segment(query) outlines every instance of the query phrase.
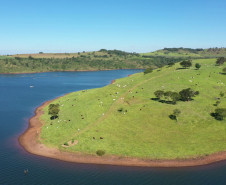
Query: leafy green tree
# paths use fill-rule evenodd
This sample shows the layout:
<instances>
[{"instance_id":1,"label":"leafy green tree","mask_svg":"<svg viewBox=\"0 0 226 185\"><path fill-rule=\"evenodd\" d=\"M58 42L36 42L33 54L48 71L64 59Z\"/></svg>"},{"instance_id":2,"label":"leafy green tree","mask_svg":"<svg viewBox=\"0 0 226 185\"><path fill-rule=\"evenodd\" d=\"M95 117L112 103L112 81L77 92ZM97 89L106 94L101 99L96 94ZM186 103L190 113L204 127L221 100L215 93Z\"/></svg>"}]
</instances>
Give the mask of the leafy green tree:
<instances>
[{"instance_id":1,"label":"leafy green tree","mask_svg":"<svg viewBox=\"0 0 226 185\"><path fill-rule=\"evenodd\" d=\"M216 64L217 65L223 65L226 59L223 57L221 57L217 59Z\"/></svg>"},{"instance_id":2,"label":"leafy green tree","mask_svg":"<svg viewBox=\"0 0 226 185\"><path fill-rule=\"evenodd\" d=\"M171 100L172 98L173 103L175 103L180 100L181 97L179 93L175 92L172 92L170 95Z\"/></svg>"},{"instance_id":3,"label":"leafy green tree","mask_svg":"<svg viewBox=\"0 0 226 185\"><path fill-rule=\"evenodd\" d=\"M180 61L180 65L185 68L191 67L192 65L192 64L191 60L185 60L181 62Z\"/></svg>"},{"instance_id":4,"label":"leafy green tree","mask_svg":"<svg viewBox=\"0 0 226 185\"><path fill-rule=\"evenodd\" d=\"M215 112L213 113L210 114L217 120L221 120L220 121L224 119L226 116L226 108L219 108L215 109Z\"/></svg>"},{"instance_id":5,"label":"leafy green tree","mask_svg":"<svg viewBox=\"0 0 226 185\"><path fill-rule=\"evenodd\" d=\"M51 117L50 119L54 119L58 118L58 114L60 110L59 108L59 104L50 104L49 107L48 111L49 110L48 114L52 116Z\"/></svg>"},{"instance_id":6,"label":"leafy green tree","mask_svg":"<svg viewBox=\"0 0 226 185\"><path fill-rule=\"evenodd\" d=\"M192 97L194 97L199 94L199 91L195 91L190 88L186 88L188 89L184 89L179 92L180 96L182 101L188 101L192 100Z\"/></svg>"},{"instance_id":7,"label":"leafy green tree","mask_svg":"<svg viewBox=\"0 0 226 185\"><path fill-rule=\"evenodd\" d=\"M164 95L165 99L169 100L171 97L172 92L171 91L168 91L164 92Z\"/></svg>"},{"instance_id":8,"label":"leafy green tree","mask_svg":"<svg viewBox=\"0 0 226 185\"><path fill-rule=\"evenodd\" d=\"M159 99L164 95L164 91L160 90L158 90L154 92L155 96Z\"/></svg>"},{"instance_id":9,"label":"leafy green tree","mask_svg":"<svg viewBox=\"0 0 226 185\"><path fill-rule=\"evenodd\" d=\"M151 67L149 68L147 68L144 72L144 74L147 74L152 72L153 70L153 68Z\"/></svg>"},{"instance_id":10,"label":"leafy green tree","mask_svg":"<svg viewBox=\"0 0 226 185\"><path fill-rule=\"evenodd\" d=\"M196 63L195 66L198 71L201 67L202 66L198 63Z\"/></svg>"}]
</instances>

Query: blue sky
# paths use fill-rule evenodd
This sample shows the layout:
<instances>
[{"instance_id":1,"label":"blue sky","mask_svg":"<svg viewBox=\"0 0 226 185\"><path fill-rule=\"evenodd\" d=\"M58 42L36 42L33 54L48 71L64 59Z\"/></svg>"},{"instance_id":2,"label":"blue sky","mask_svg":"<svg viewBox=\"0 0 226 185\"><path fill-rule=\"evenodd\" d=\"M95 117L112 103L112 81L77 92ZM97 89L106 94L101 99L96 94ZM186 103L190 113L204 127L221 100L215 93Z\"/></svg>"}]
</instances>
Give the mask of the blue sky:
<instances>
[{"instance_id":1,"label":"blue sky","mask_svg":"<svg viewBox=\"0 0 226 185\"><path fill-rule=\"evenodd\" d=\"M67 52L90 51L98 50L102 48L111 49L118 49L133 52L147 52L152 51L166 47L189 47L193 48L226 47L226 0L191 0L187 1L179 0L107 0L98 0L94 1L88 0L63 0L38 0L0 0L0 54L25 53L33 53L41 51L46 52Z\"/></svg>"}]
</instances>

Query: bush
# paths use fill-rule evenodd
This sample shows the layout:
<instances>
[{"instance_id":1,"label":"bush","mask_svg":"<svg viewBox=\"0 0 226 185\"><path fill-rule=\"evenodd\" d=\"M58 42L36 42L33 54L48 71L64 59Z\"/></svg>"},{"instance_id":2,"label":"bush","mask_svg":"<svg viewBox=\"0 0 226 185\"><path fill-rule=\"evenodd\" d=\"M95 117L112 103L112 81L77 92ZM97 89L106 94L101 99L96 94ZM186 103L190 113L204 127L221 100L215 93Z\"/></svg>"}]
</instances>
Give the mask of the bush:
<instances>
[{"instance_id":1,"label":"bush","mask_svg":"<svg viewBox=\"0 0 226 185\"><path fill-rule=\"evenodd\" d=\"M119 112L123 112L123 108L119 108L118 111Z\"/></svg>"},{"instance_id":2,"label":"bush","mask_svg":"<svg viewBox=\"0 0 226 185\"><path fill-rule=\"evenodd\" d=\"M103 156L105 153L105 151L103 150L97 150L96 153L98 156Z\"/></svg>"},{"instance_id":3,"label":"bush","mask_svg":"<svg viewBox=\"0 0 226 185\"><path fill-rule=\"evenodd\" d=\"M69 145L66 141L64 144L65 146L69 146Z\"/></svg>"},{"instance_id":4,"label":"bush","mask_svg":"<svg viewBox=\"0 0 226 185\"><path fill-rule=\"evenodd\" d=\"M172 120L176 120L176 116L172 114L168 116L170 117L169 118Z\"/></svg>"},{"instance_id":5,"label":"bush","mask_svg":"<svg viewBox=\"0 0 226 185\"><path fill-rule=\"evenodd\" d=\"M198 63L196 63L195 66L197 70L202 67L201 66L199 63Z\"/></svg>"},{"instance_id":6,"label":"bush","mask_svg":"<svg viewBox=\"0 0 226 185\"><path fill-rule=\"evenodd\" d=\"M153 68L149 67L151 68L147 68L144 72L144 74L147 74L152 72L153 70Z\"/></svg>"}]
</instances>

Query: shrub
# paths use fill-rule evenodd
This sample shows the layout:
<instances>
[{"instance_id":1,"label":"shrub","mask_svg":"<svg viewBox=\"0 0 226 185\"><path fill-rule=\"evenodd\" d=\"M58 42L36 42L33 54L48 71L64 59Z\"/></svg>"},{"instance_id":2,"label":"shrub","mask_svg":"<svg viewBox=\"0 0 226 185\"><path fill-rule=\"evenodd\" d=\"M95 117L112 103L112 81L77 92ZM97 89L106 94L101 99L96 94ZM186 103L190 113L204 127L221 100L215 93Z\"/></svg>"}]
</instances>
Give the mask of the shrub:
<instances>
[{"instance_id":1,"label":"shrub","mask_svg":"<svg viewBox=\"0 0 226 185\"><path fill-rule=\"evenodd\" d=\"M97 150L96 153L98 156L103 156L105 153L105 151L103 150Z\"/></svg>"},{"instance_id":2,"label":"shrub","mask_svg":"<svg viewBox=\"0 0 226 185\"><path fill-rule=\"evenodd\" d=\"M149 67L151 68L147 68L144 72L144 74L147 74L152 72L153 70L153 68Z\"/></svg>"},{"instance_id":3,"label":"shrub","mask_svg":"<svg viewBox=\"0 0 226 185\"><path fill-rule=\"evenodd\" d=\"M201 68L201 65L198 63L196 63L195 66L197 70Z\"/></svg>"},{"instance_id":4,"label":"shrub","mask_svg":"<svg viewBox=\"0 0 226 185\"><path fill-rule=\"evenodd\" d=\"M169 118L173 120L176 120L176 116L172 114L168 116L170 117Z\"/></svg>"},{"instance_id":5,"label":"shrub","mask_svg":"<svg viewBox=\"0 0 226 185\"><path fill-rule=\"evenodd\" d=\"M118 111L119 112L123 112L123 108L119 108Z\"/></svg>"},{"instance_id":6,"label":"shrub","mask_svg":"<svg viewBox=\"0 0 226 185\"><path fill-rule=\"evenodd\" d=\"M66 141L64 144L65 146L69 146L69 145Z\"/></svg>"}]
</instances>

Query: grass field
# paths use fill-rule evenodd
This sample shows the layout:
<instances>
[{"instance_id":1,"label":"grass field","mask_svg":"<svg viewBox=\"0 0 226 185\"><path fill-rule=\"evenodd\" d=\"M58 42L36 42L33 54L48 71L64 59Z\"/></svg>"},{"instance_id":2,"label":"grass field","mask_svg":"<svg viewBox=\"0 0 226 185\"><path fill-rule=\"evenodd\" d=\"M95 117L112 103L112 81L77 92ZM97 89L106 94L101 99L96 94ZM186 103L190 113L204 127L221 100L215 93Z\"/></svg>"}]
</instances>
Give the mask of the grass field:
<instances>
[{"instance_id":1,"label":"grass field","mask_svg":"<svg viewBox=\"0 0 226 185\"><path fill-rule=\"evenodd\" d=\"M176 58L178 57L182 57L199 58L211 58L222 57L226 57L226 48L216 48L202 49L198 49L182 48L167 48L159 50L153 52L143 53L141 54L144 56L153 56L172 57Z\"/></svg>"},{"instance_id":2,"label":"grass field","mask_svg":"<svg viewBox=\"0 0 226 185\"><path fill-rule=\"evenodd\" d=\"M125 78L119 79L114 83L102 88L81 91L72 93L56 100L52 103L60 103L60 108L59 119L51 120L48 114L48 107L44 108L45 113L41 118L45 123L42 129L41 136L41 142L50 147L54 147L62 150L96 155L96 150L104 150L107 155L127 156L154 159L168 159L185 158L202 156L226 150L226 120L218 121L209 115L217 108L213 105L221 92L226 93L226 76L219 73L226 65L220 66L215 66L216 59L202 59L198 60L193 60L193 66L189 69L179 69L179 63L170 68L166 66L160 69L155 70L151 73L144 75L143 73L135 74ZM176 105L161 103L150 99L154 97L154 91L161 89L163 90L178 91L189 87L201 93L192 101L186 102L179 101ZM178 118L178 122L171 120L168 116L172 113L174 109L180 109L181 113ZM79 140L78 144L67 148L62 147L63 143L73 140ZM226 108L226 96L224 96L218 106L220 108ZM194 64L198 62L203 66L199 70L195 70ZM117 110L124 109L120 112Z\"/></svg>"}]
</instances>

